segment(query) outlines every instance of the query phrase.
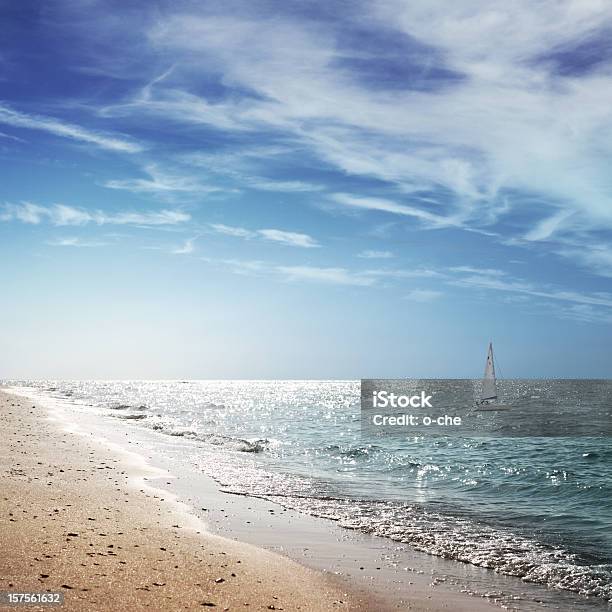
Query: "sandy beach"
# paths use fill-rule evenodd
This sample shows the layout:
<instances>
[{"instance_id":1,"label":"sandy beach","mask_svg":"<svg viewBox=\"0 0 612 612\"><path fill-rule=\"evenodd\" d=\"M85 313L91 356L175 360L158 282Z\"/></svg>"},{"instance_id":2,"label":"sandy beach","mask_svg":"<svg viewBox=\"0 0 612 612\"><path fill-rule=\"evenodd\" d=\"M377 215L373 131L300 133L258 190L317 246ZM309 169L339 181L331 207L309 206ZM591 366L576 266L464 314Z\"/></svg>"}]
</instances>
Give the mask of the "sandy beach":
<instances>
[{"instance_id":1,"label":"sandy beach","mask_svg":"<svg viewBox=\"0 0 612 612\"><path fill-rule=\"evenodd\" d=\"M359 610L367 609L366 601L354 593L350 594L328 577L263 549L201 532L195 522L179 513L163 499L127 485L128 474L117 458L107 456L81 438L61 430L45 418L44 412L29 401L1 392L0 420L5 441L0 452L3 481L0 528L2 555L0 559L0 591L62 591L65 596L64 610L177 610L194 609Z\"/></svg>"},{"instance_id":2,"label":"sandy beach","mask_svg":"<svg viewBox=\"0 0 612 612\"><path fill-rule=\"evenodd\" d=\"M122 451L116 443L79 429L41 402L0 390L0 422L6 438L0 456L4 484L0 528L4 551L0 560L0 592L63 592L67 610L178 610L206 608L268 610L456 610L471 611L496 609L490 601L447 589L416 566L409 578L399 581L395 571L375 577L363 572L363 565L382 565L384 560L374 562L373 541L350 545L324 522L277 512L256 500L224 495L210 488L208 522L181 500L189 498L189 492L175 493L152 482L172 485L165 473L146 462L143 449ZM305 565L295 561L299 539L309 541ZM356 572L361 580L350 579Z\"/></svg>"}]
</instances>

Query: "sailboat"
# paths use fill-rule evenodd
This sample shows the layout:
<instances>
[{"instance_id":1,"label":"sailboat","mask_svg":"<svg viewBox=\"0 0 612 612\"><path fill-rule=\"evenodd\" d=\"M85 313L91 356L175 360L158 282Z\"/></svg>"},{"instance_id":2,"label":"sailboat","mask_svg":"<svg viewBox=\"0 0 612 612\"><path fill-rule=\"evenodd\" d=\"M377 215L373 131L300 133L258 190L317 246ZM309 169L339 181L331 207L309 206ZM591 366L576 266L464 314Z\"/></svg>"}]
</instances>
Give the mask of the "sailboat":
<instances>
[{"instance_id":1,"label":"sailboat","mask_svg":"<svg viewBox=\"0 0 612 612\"><path fill-rule=\"evenodd\" d=\"M480 398L476 405L476 411L492 411L509 410L509 407L496 403L498 398L497 391L495 368L492 341L489 344L484 374L482 382L482 388Z\"/></svg>"}]
</instances>

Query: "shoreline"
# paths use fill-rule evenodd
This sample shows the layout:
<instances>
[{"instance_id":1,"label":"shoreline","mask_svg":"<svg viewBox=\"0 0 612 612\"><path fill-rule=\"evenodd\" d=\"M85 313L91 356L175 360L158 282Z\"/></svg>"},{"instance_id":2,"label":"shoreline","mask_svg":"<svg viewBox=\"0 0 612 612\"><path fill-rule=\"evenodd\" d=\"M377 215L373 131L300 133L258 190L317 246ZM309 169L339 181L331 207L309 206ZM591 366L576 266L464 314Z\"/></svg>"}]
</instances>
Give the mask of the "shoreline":
<instances>
[{"instance_id":1,"label":"shoreline","mask_svg":"<svg viewBox=\"0 0 612 612\"><path fill-rule=\"evenodd\" d=\"M96 417L80 417L79 426L70 425L70 418L51 400L32 399L0 389L1 417L6 422L6 405L21 404L24 412L12 415L13 423L22 440L19 449L38 447L42 464L71 466L67 469L81 471L91 463L100 464L84 473L88 474L80 498L90 499L112 479L112 493L120 498L104 504L106 514L121 507L121 528L117 522L116 532L135 530L182 546L181 559L201 551L223 549L218 555L234 554L243 557L239 566L243 573L251 556L257 559L239 585L236 575L226 580L220 566L209 567L208 582L198 579L197 598L203 591L218 608L313 610L387 610L391 609L479 611L500 609L495 604L498 589L514 581L489 571L411 551L380 538L346 530L328 521L289 510L263 499L225 494L208 476L192 472L175 474L177 463L162 464L170 446L155 454L151 450L159 435L109 426ZM185 608L184 583L195 585L189 569L164 566L153 582L141 574L142 590L115 597L117 602L129 601L135 610L157 592L171 591L164 603L164 609ZM38 476L31 475L38 469L31 464L19 480L14 474L7 482L17 492L27 481L27 494L36 501L47 489L30 486L44 475L44 466ZM65 537L68 547L60 548L64 566L88 575L78 555L68 560L67 550L72 551L77 537ZM12 567L27 563L31 573L28 585L50 588L52 578L42 579L34 574L40 560L32 563L24 553ZM74 492L73 488L55 476L49 477L56 504ZM86 508L71 520L94 535ZM106 572L107 586L119 587L130 558L118 574ZM273 590L278 583L292 594L282 602L282 588L272 595L264 594L262 584ZM91 590L80 592L89 609L96 609ZM441 577L451 570L460 573L455 585ZM461 583L463 577L483 587L471 592ZM7 589L6 568L0 568L0 590ZM82 557L102 543L99 539L79 552ZM236 592L250 596L254 603L235 600ZM189 567L201 572L201 559ZM62 503L62 512L70 514L68 503ZM57 457L67 446L72 453ZM136 522L148 527L144 530L133 527ZM33 547L26 534L25 549ZM42 436L52 444L39 445ZM11 530L11 523L3 525L3 532ZM145 569L140 548L138 562ZM3 495L3 507L12 498ZM200 610L204 599L193 604ZM23 589L25 584L13 581L14 585ZM174 447L180 440L166 441ZM11 460L5 451L3 463ZM125 497L130 506L120 506ZM157 553L149 561L159 562ZM143 588L156 582L162 586ZM71 597L77 589L67 589Z\"/></svg>"},{"instance_id":2,"label":"shoreline","mask_svg":"<svg viewBox=\"0 0 612 612\"><path fill-rule=\"evenodd\" d=\"M0 591L23 592L62 592L65 597L64 610L206 609L365 610L370 606L363 593L349 592L340 581L261 548L214 535L194 516L180 510L179 501L154 489L137 488L138 480L157 475L148 467L131 464L115 453L105 453L100 446L57 426L38 403L0 389L0 418L6 441L0 453L4 484L0 528L3 550L0 562ZM26 609L45 609L34 605Z\"/></svg>"}]
</instances>

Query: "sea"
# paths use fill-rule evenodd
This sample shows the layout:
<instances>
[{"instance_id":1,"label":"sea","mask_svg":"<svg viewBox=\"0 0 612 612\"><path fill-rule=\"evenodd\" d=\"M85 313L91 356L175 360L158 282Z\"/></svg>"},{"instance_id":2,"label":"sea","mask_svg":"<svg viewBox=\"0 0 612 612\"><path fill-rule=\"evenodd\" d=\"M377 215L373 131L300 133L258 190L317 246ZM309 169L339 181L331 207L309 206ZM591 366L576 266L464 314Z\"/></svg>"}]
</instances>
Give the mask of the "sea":
<instances>
[{"instance_id":1,"label":"sea","mask_svg":"<svg viewBox=\"0 0 612 612\"><path fill-rule=\"evenodd\" d=\"M595 609L605 609L612 604L612 380L498 380L499 400L508 410L497 412L474 412L479 380L410 380L411 388L432 390L444 398L444 410L470 421L471 427L427 432L404 429L390 435L367 432L362 428L361 387L359 380L334 380L34 381L24 380L3 382L72 404L76 410L98 415L119 426L140 427L194 446L202 458L197 467L214 479L225 492L268 499L291 509L332 520L346 528L375 534L426 553L478 566L551 589L562 603L564 593L580 596Z\"/></svg>"}]
</instances>

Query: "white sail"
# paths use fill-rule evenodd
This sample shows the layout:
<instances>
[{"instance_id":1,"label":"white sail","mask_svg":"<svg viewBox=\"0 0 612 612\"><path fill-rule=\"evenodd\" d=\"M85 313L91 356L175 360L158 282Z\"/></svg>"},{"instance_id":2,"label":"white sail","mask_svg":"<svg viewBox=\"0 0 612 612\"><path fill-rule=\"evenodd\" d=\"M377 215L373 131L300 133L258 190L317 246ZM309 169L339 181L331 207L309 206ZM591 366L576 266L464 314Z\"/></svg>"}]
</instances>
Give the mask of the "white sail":
<instances>
[{"instance_id":1,"label":"white sail","mask_svg":"<svg viewBox=\"0 0 612 612\"><path fill-rule=\"evenodd\" d=\"M482 385L481 400L489 400L497 398L496 380L492 342L489 346L485 368Z\"/></svg>"}]
</instances>

